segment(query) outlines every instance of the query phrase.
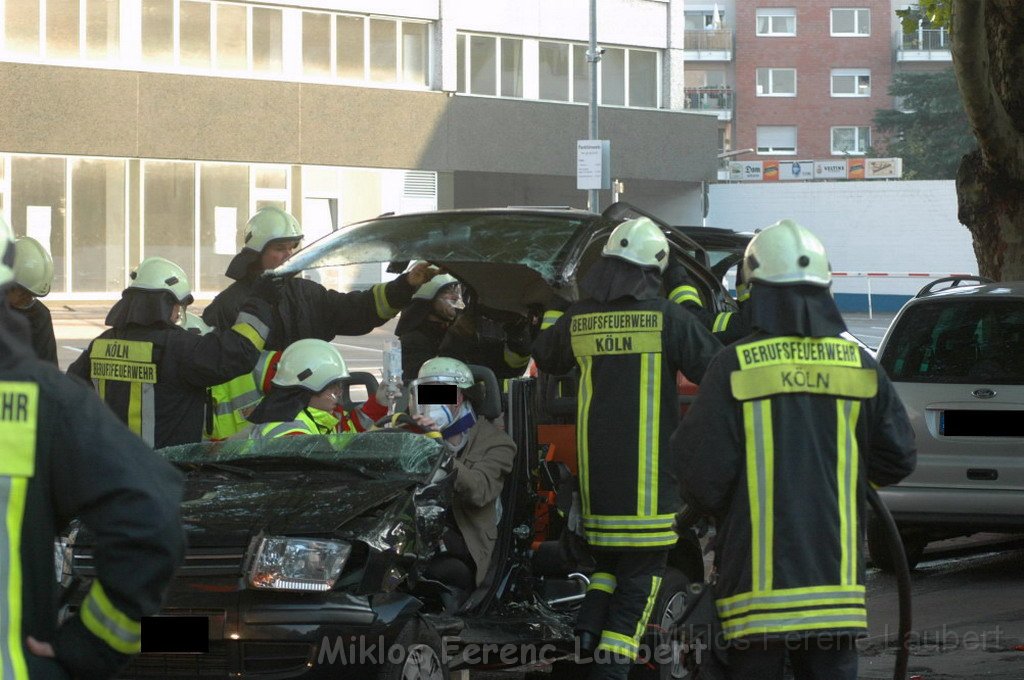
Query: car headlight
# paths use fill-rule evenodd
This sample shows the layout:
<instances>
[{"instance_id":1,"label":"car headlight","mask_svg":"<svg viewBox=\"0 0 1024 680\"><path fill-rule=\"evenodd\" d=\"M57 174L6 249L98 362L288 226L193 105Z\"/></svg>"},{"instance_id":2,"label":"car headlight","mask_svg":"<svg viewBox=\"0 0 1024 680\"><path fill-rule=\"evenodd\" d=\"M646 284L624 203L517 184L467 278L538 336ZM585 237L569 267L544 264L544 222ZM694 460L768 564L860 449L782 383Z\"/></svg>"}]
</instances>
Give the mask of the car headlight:
<instances>
[{"instance_id":1,"label":"car headlight","mask_svg":"<svg viewBox=\"0 0 1024 680\"><path fill-rule=\"evenodd\" d=\"M351 544L341 541L276 537L265 537L261 541L250 569L249 584L251 588L308 591L328 591L334 586L351 551Z\"/></svg>"}]
</instances>

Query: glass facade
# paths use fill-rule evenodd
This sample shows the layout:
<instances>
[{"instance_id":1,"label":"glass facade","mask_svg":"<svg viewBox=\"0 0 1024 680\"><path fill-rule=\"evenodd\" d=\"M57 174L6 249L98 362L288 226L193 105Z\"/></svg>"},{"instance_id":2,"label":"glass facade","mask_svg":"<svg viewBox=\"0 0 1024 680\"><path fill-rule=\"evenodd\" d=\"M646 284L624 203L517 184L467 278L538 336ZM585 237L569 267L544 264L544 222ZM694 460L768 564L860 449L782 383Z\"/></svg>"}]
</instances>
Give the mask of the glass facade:
<instances>
[{"instance_id":1,"label":"glass facade","mask_svg":"<svg viewBox=\"0 0 1024 680\"><path fill-rule=\"evenodd\" d=\"M116 297L128 283L126 274L145 257L162 256L183 267L196 294L208 297L231 283L224 275L231 258L243 247L244 227L251 213L269 204L295 213L309 243L343 225L375 216L387 211L410 212L436 209L436 196L407 194L408 176L424 172L358 168L12 154L0 154L0 212L10 221L16 236L32 235L52 254L56 271L51 296ZM336 283L340 288L379 280L379 267L319 274L324 283Z\"/></svg>"}]
</instances>

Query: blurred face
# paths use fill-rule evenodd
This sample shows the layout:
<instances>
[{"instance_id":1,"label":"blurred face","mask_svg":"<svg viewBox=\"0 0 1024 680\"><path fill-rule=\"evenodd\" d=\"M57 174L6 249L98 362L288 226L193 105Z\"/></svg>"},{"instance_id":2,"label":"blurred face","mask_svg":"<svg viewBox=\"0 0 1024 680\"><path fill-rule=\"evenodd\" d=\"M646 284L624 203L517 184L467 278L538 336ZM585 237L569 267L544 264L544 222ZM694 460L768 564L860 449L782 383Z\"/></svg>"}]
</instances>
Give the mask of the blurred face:
<instances>
[{"instance_id":1,"label":"blurred face","mask_svg":"<svg viewBox=\"0 0 1024 680\"><path fill-rule=\"evenodd\" d=\"M261 254L260 266L263 271L273 269L281 265L289 259L294 252L298 249L299 241L294 239L293 241L276 241L265 246Z\"/></svg>"},{"instance_id":2,"label":"blurred face","mask_svg":"<svg viewBox=\"0 0 1024 680\"><path fill-rule=\"evenodd\" d=\"M432 309L437 316L446 321L451 321L455 319L459 311L465 307L461 296L461 292L458 285L450 285L441 290L438 295L434 298Z\"/></svg>"},{"instance_id":3,"label":"blurred face","mask_svg":"<svg viewBox=\"0 0 1024 680\"><path fill-rule=\"evenodd\" d=\"M170 322L174 324L177 324L181 317L183 313L183 307L179 304L174 304L172 308Z\"/></svg>"},{"instance_id":4,"label":"blurred face","mask_svg":"<svg viewBox=\"0 0 1024 680\"><path fill-rule=\"evenodd\" d=\"M7 299L10 305L15 308L26 308L33 302L34 296L26 289L18 285L12 285L7 294Z\"/></svg>"},{"instance_id":5,"label":"blurred face","mask_svg":"<svg viewBox=\"0 0 1024 680\"><path fill-rule=\"evenodd\" d=\"M338 403L341 395L341 387L340 383L332 383L323 390L315 395L310 399L309 406L315 408L325 411L333 411L335 407Z\"/></svg>"}]
</instances>

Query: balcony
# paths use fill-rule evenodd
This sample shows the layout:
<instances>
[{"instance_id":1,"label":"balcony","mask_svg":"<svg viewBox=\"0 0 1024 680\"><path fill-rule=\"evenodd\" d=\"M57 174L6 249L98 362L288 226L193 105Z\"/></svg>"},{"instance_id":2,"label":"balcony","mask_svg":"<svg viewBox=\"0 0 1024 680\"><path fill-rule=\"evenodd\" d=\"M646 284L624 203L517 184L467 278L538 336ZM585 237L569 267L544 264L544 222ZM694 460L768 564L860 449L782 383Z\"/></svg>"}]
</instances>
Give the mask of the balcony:
<instances>
[{"instance_id":1,"label":"balcony","mask_svg":"<svg viewBox=\"0 0 1024 680\"><path fill-rule=\"evenodd\" d=\"M733 31L728 29L707 29L703 30L684 30L684 59L688 61L731 61L733 57Z\"/></svg>"},{"instance_id":2,"label":"balcony","mask_svg":"<svg viewBox=\"0 0 1024 680\"><path fill-rule=\"evenodd\" d=\"M718 119L724 121L732 120L734 104L734 93L733 88L726 86L718 87L685 88L685 101L684 108L689 111L715 113Z\"/></svg>"},{"instance_id":3,"label":"balcony","mask_svg":"<svg viewBox=\"0 0 1024 680\"><path fill-rule=\"evenodd\" d=\"M919 27L917 31L910 33L898 33L897 38L897 49L896 58L898 62L951 61L950 42L949 32L943 28L927 28Z\"/></svg>"}]
</instances>

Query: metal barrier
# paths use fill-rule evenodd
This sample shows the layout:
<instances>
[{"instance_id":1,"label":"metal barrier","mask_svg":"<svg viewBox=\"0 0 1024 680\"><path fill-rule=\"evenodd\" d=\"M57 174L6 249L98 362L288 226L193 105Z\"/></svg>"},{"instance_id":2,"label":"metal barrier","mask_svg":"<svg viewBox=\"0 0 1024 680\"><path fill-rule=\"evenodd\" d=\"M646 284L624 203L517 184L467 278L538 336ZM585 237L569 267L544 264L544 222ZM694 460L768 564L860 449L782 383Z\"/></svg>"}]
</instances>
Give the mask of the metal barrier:
<instances>
[{"instance_id":1,"label":"metal barrier","mask_svg":"<svg viewBox=\"0 0 1024 680\"><path fill-rule=\"evenodd\" d=\"M901 279L905 278L912 279L916 278L929 279L934 279L946 277L967 276L974 276L973 274L957 273L900 272L834 272L832 272L832 277L853 278L865 278L867 282L868 318L873 320L872 292L871 281L874 278L893 279Z\"/></svg>"}]
</instances>

